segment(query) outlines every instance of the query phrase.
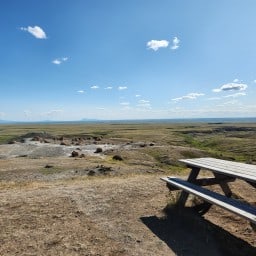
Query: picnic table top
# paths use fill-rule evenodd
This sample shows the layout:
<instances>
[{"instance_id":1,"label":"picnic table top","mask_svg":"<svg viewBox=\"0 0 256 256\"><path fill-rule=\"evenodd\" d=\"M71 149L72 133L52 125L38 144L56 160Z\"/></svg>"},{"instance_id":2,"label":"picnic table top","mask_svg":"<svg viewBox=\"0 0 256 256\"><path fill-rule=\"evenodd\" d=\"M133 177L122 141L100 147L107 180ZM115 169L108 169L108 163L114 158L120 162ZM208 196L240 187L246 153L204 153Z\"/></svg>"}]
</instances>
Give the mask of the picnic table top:
<instances>
[{"instance_id":1,"label":"picnic table top","mask_svg":"<svg viewBox=\"0 0 256 256\"><path fill-rule=\"evenodd\" d=\"M251 182L256 183L256 165L241 163L232 161L224 160L213 158L196 158L192 159L184 159L178 160L181 162L186 164L187 166L192 167L196 167L201 168L232 177L240 178Z\"/></svg>"}]
</instances>

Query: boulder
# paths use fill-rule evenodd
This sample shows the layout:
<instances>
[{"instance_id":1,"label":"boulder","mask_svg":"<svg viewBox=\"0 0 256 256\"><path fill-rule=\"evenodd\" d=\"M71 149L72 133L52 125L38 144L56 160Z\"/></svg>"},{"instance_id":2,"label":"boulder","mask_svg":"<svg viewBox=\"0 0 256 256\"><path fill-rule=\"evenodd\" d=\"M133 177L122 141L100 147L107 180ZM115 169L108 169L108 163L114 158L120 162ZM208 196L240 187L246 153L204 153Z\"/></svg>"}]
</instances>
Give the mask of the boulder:
<instances>
[{"instance_id":1,"label":"boulder","mask_svg":"<svg viewBox=\"0 0 256 256\"><path fill-rule=\"evenodd\" d=\"M124 159L119 155L114 155L112 158L113 160L122 161Z\"/></svg>"},{"instance_id":2,"label":"boulder","mask_svg":"<svg viewBox=\"0 0 256 256\"><path fill-rule=\"evenodd\" d=\"M71 156L74 157L79 157L79 153L76 151L72 151Z\"/></svg>"},{"instance_id":3,"label":"boulder","mask_svg":"<svg viewBox=\"0 0 256 256\"><path fill-rule=\"evenodd\" d=\"M94 153L99 153L103 152L103 149L99 147L98 149L97 147Z\"/></svg>"}]
</instances>

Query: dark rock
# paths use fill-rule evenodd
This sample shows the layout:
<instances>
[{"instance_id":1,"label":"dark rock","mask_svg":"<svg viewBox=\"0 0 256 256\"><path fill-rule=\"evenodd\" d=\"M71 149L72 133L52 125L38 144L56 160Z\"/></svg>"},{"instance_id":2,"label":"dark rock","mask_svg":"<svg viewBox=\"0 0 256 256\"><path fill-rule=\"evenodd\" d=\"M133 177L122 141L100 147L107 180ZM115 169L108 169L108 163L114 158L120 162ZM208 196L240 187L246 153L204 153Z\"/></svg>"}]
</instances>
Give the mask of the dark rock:
<instances>
[{"instance_id":1,"label":"dark rock","mask_svg":"<svg viewBox=\"0 0 256 256\"><path fill-rule=\"evenodd\" d=\"M72 157L78 157L79 155L80 154L76 151L73 151L71 154Z\"/></svg>"},{"instance_id":2,"label":"dark rock","mask_svg":"<svg viewBox=\"0 0 256 256\"><path fill-rule=\"evenodd\" d=\"M81 154L80 157L81 158L85 158L85 154Z\"/></svg>"},{"instance_id":3,"label":"dark rock","mask_svg":"<svg viewBox=\"0 0 256 256\"><path fill-rule=\"evenodd\" d=\"M101 165L97 167L98 172L101 173L105 174L112 171L112 169L113 168L109 167L103 165Z\"/></svg>"},{"instance_id":4,"label":"dark rock","mask_svg":"<svg viewBox=\"0 0 256 256\"><path fill-rule=\"evenodd\" d=\"M119 155L114 155L112 158L113 160L122 161L124 159Z\"/></svg>"},{"instance_id":5,"label":"dark rock","mask_svg":"<svg viewBox=\"0 0 256 256\"><path fill-rule=\"evenodd\" d=\"M92 138L96 141L101 141L101 137L97 137L95 136Z\"/></svg>"},{"instance_id":6,"label":"dark rock","mask_svg":"<svg viewBox=\"0 0 256 256\"><path fill-rule=\"evenodd\" d=\"M7 143L9 144L14 144L18 143L14 140L12 140Z\"/></svg>"},{"instance_id":7,"label":"dark rock","mask_svg":"<svg viewBox=\"0 0 256 256\"><path fill-rule=\"evenodd\" d=\"M103 149L101 148L96 148L95 152L93 153L99 153L103 152Z\"/></svg>"},{"instance_id":8,"label":"dark rock","mask_svg":"<svg viewBox=\"0 0 256 256\"><path fill-rule=\"evenodd\" d=\"M46 168L53 168L55 166L47 164L45 167Z\"/></svg>"},{"instance_id":9,"label":"dark rock","mask_svg":"<svg viewBox=\"0 0 256 256\"><path fill-rule=\"evenodd\" d=\"M97 173L93 170L90 170L88 173L89 176L93 176Z\"/></svg>"}]
</instances>

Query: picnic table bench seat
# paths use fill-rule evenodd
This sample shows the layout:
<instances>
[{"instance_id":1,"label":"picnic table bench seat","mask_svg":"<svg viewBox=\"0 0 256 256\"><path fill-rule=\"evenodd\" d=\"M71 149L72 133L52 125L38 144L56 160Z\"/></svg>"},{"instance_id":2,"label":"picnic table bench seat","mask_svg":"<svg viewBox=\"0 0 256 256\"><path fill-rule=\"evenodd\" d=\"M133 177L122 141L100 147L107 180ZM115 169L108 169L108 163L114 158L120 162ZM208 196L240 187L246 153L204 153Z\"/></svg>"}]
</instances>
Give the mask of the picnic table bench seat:
<instances>
[{"instance_id":1,"label":"picnic table bench seat","mask_svg":"<svg viewBox=\"0 0 256 256\"><path fill-rule=\"evenodd\" d=\"M165 178L160 178L164 181L171 185L179 188L189 193L199 197L208 202L219 206L243 217L256 224L256 208L248 204L225 196L210 190L203 188L199 186L183 180L175 177L167 177Z\"/></svg>"}]
</instances>

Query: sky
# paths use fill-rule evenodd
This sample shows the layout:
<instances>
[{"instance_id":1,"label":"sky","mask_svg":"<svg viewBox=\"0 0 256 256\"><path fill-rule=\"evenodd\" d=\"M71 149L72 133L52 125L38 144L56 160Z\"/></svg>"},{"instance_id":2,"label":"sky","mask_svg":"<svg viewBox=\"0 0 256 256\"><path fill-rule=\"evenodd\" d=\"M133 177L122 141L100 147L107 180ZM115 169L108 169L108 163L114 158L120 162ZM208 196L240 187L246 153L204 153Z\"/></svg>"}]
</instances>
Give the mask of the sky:
<instances>
[{"instance_id":1,"label":"sky","mask_svg":"<svg viewBox=\"0 0 256 256\"><path fill-rule=\"evenodd\" d=\"M0 0L0 120L26 121L100 119L109 120L132 119L251 117L256 117L256 0L216 0L212 1L198 0L107 0Z\"/></svg>"}]
</instances>

